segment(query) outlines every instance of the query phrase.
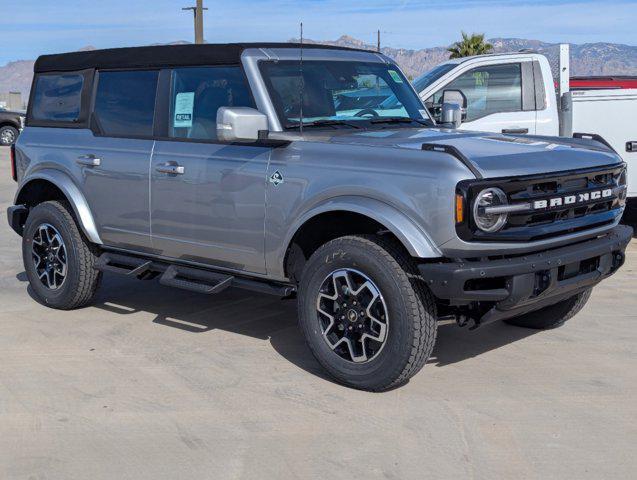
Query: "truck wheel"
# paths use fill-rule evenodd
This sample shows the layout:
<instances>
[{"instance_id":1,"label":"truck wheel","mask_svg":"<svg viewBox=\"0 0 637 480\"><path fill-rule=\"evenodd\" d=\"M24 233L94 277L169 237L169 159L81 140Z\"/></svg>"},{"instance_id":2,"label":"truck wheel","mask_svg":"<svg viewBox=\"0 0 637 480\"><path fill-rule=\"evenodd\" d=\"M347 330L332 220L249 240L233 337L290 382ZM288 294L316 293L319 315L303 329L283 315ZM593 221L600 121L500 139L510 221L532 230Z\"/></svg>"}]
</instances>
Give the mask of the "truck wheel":
<instances>
[{"instance_id":1,"label":"truck wheel","mask_svg":"<svg viewBox=\"0 0 637 480\"><path fill-rule=\"evenodd\" d=\"M38 205L32 209L27 218L23 234L22 248L24 265L30 284L37 298L44 304L53 308L67 310L78 308L87 304L92 298L99 284L101 273L94 269L95 256L93 248L78 227L67 205L57 201L49 201Z\"/></svg>"},{"instance_id":2,"label":"truck wheel","mask_svg":"<svg viewBox=\"0 0 637 480\"><path fill-rule=\"evenodd\" d=\"M7 146L12 145L16 141L19 134L18 130L16 128L7 125L7 126L0 127L0 145Z\"/></svg>"},{"instance_id":3,"label":"truck wheel","mask_svg":"<svg viewBox=\"0 0 637 480\"><path fill-rule=\"evenodd\" d=\"M573 296L559 303L520 316L505 320L505 322L516 326L534 329L549 329L558 327L577 314L586 304L591 295L592 289L588 289L583 292Z\"/></svg>"},{"instance_id":4,"label":"truck wheel","mask_svg":"<svg viewBox=\"0 0 637 480\"><path fill-rule=\"evenodd\" d=\"M360 389L375 391L386 390L404 383L424 366L434 346L437 327L437 313L434 298L420 278L411 259L392 243L376 235L341 237L326 243L312 255L305 266L299 288L299 322L310 349L320 364L341 383Z\"/></svg>"}]
</instances>

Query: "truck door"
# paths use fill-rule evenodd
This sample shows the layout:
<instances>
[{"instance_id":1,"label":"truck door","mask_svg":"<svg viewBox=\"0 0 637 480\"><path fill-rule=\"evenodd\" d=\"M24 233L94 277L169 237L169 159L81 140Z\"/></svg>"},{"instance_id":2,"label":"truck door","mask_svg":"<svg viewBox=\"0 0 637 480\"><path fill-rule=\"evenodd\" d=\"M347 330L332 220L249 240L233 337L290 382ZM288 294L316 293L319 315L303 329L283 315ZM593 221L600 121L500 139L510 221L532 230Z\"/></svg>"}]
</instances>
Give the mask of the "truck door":
<instances>
[{"instance_id":1,"label":"truck door","mask_svg":"<svg viewBox=\"0 0 637 480\"><path fill-rule=\"evenodd\" d=\"M438 89L435 93L425 100L425 104L431 108L441 103L442 95L445 90L461 90L467 99L466 118L461 128L467 130L488 131L501 133L536 134L535 89L533 78L532 62L518 62L481 65L466 70Z\"/></svg>"},{"instance_id":2,"label":"truck door","mask_svg":"<svg viewBox=\"0 0 637 480\"><path fill-rule=\"evenodd\" d=\"M153 247L163 256L250 272L265 273L264 240L265 193L267 166L271 149L265 146L222 143L216 140L216 111L223 106L255 106L241 66L177 67L170 72L165 139L156 142L151 163L151 222Z\"/></svg>"},{"instance_id":3,"label":"truck door","mask_svg":"<svg viewBox=\"0 0 637 480\"><path fill-rule=\"evenodd\" d=\"M98 71L92 123L93 135L84 137L82 141L74 143L75 161L82 170L80 182L96 220L100 235L105 244L140 251L151 251L148 192L149 188L149 165L153 144L153 123L157 84L159 72L155 70Z\"/></svg>"}]
</instances>

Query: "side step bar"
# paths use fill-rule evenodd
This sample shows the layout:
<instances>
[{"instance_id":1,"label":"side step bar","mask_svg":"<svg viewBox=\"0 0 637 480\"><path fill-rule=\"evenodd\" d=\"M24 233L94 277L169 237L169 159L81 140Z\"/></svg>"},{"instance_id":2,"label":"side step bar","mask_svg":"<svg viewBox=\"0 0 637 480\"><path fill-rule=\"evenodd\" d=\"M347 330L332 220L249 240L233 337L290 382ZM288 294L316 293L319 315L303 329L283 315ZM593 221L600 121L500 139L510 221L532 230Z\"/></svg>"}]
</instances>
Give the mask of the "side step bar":
<instances>
[{"instance_id":1,"label":"side step bar","mask_svg":"<svg viewBox=\"0 0 637 480\"><path fill-rule=\"evenodd\" d=\"M152 262L135 257L110 253L103 253L97 260L95 268L101 271L106 271L118 274L122 274L127 276L134 277L141 279L145 273L149 272Z\"/></svg>"},{"instance_id":2,"label":"side step bar","mask_svg":"<svg viewBox=\"0 0 637 480\"><path fill-rule=\"evenodd\" d=\"M231 286L234 277L230 275L226 275L180 266L170 265L162 275L159 280L160 284L192 291L205 294L214 294L219 293Z\"/></svg>"},{"instance_id":3,"label":"side step bar","mask_svg":"<svg viewBox=\"0 0 637 480\"><path fill-rule=\"evenodd\" d=\"M101 271L124 275L131 278L144 279L152 279L160 275L159 282L163 285L205 294L214 294L219 293L231 287L239 288L284 297L288 297L295 292L295 287L288 285L236 276L223 272L200 268L196 268L137 256L110 252L104 252L97 260L95 268Z\"/></svg>"}]
</instances>

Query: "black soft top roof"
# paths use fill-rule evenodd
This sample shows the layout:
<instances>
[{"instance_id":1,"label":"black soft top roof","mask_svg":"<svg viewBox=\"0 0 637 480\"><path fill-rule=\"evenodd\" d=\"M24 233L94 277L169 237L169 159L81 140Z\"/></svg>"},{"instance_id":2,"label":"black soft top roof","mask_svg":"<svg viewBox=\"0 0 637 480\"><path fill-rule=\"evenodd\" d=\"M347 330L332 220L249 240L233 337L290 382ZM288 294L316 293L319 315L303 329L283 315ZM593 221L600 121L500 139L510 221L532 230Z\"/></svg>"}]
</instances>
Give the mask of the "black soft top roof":
<instances>
[{"instance_id":1,"label":"black soft top roof","mask_svg":"<svg viewBox=\"0 0 637 480\"><path fill-rule=\"evenodd\" d=\"M199 65L226 65L239 63L243 50L250 48L301 48L299 43L233 43L231 44L198 44L153 46L118 48L75 52L40 56L35 62L34 69L36 73L55 71L73 71L94 68L100 69L119 68L142 68ZM369 51L358 49L316 44L303 44L303 49L332 49L336 50Z\"/></svg>"}]
</instances>

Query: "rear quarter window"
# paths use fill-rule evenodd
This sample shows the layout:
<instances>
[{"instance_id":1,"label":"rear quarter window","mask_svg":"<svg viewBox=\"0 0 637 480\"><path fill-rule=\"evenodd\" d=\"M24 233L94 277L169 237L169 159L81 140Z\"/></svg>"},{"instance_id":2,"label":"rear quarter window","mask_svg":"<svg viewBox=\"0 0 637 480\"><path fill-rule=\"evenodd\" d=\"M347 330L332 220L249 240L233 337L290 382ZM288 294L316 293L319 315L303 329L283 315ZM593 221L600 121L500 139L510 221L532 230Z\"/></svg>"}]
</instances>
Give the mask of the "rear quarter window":
<instances>
[{"instance_id":1,"label":"rear quarter window","mask_svg":"<svg viewBox=\"0 0 637 480\"><path fill-rule=\"evenodd\" d=\"M55 122L75 122L79 120L81 109L81 101L84 82L84 76L81 74L42 74L37 77L34 86L34 94L32 99L31 116L35 120Z\"/></svg>"}]
</instances>

